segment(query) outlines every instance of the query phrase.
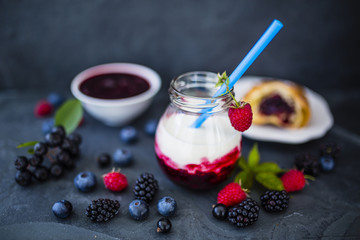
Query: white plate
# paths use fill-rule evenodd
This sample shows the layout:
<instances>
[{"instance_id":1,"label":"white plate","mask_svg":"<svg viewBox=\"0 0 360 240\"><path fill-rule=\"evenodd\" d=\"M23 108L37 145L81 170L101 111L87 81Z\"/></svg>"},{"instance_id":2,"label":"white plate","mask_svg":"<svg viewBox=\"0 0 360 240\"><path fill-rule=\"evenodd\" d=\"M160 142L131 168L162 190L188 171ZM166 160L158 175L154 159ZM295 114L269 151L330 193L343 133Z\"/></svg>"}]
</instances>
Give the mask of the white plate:
<instances>
[{"instance_id":1,"label":"white plate","mask_svg":"<svg viewBox=\"0 0 360 240\"><path fill-rule=\"evenodd\" d=\"M311 118L308 125L300 129L283 129L275 126L265 125L252 125L248 130L243 133L243 136L252 139L264 141L278 142L292 144L297 144L306 142L310 140L320 138L325 135L328 130L333 126L333 118L326 100L321 96L315 92L305 87L305 93L310 105L311 111ZM248 76L244 76L235 84L234 89L237 100L242 98L252 87L260 82L267 77Z\"/></svg>"}]
</instances>

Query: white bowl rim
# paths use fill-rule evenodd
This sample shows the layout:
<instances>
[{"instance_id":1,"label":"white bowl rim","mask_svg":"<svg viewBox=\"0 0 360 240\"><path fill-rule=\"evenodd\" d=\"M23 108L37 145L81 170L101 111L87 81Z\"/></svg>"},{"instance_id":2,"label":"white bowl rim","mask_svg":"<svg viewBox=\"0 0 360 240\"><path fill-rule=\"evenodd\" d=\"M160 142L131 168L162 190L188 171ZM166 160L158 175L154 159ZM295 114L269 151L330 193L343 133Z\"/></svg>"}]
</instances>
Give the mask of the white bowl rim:
<instances>
[{"instance_id":1,"label":"white bowl rim","mask_svg":"<svg viewBox=\"0 0 360 240\"><path fill-rule=\"evenodd\" d=\"M86 69L81 72L75 76L71 83L71 91L74 96L83 103L100 106L107 107L121 106L125 106L143 102L151 98L160 90L161 84L161 79L158 73L152 69L143 65L133 63L121 62L116 62L112 63L107 63L94 66ZM131 97L119 99L103 99L99 98L91 97L81 92L79 89L80 84L87 79L93 76L100 75L107 73L125 73L135 75L143 78L149 83L150 87L149 89L142 93Z\"/></svg>"}]
</instances>

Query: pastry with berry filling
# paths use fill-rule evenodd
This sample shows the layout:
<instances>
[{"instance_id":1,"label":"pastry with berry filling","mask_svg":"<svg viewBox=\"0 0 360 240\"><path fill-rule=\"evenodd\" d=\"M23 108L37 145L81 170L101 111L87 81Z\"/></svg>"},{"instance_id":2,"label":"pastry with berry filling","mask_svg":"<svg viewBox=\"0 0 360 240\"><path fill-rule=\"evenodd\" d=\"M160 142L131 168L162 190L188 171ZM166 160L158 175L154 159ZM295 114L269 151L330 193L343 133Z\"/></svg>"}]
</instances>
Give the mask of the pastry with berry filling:
<instances>
[{"instance_id":1,"label":"pastry with berry filling","mask_svg":"<svg viewBox=\"0 0 360 240\"><path fill-rule=\"evenodd\" d=\"M311 112L309 104L302 87L290 81L267 80L253 87L244 97L244 101L248 102L251 104L253 112L253 123L259 125L269 124L285 128L300 128L305 126L309 123Z\"/></svg>"}]
</instances>

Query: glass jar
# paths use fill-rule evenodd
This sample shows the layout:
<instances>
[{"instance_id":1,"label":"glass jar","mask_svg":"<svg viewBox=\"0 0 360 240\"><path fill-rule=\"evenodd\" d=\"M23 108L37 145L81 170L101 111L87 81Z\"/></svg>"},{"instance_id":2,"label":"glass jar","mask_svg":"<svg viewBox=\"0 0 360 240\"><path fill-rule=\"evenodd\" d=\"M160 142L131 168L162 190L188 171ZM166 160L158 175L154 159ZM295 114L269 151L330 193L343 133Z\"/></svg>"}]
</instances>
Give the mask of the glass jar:
<instances>
[{"instance_id":1,"label":"glass jar","mask_svg":"<svg viewBox=\"0 0 360 240\"><path fill-rule=\"evenodd\" d=\"M218 80L217 74L209 72L188 72L172 80L170 85L169 92L171 102L160 120L157 129L155 137L155 150L159 164L170 179L179 184L195 189L202 189L209 188L223 181L230 175L236 164L237 160L241 154L241 144L242 138L241 133L235 130L231 125L228 115L228 108L232 101L231 95L227 94L214 98L212 97L217 89L215 86ZM202 113L206 113L208 117L200 127L196 128L192 126L196 120Z\"/></svg>"}]
</instances>

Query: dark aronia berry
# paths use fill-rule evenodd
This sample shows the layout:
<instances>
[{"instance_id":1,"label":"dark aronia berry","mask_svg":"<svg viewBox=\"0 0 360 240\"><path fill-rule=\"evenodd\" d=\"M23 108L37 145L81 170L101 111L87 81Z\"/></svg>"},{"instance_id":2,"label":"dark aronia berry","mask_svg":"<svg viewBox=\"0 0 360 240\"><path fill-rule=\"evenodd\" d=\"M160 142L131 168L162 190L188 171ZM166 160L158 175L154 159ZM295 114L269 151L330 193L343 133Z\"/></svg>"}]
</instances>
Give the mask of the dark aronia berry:
<instances>
[{"instance_id":1,"label":"dark aronia berry","mask_svg":"<svg viewBox=\"0 0 360 240\"><path fill-rule=\"evenodd\" d=\"M109 165L111 162L111 158L109 154L107 153L101 153L97 158L96 160L98 165L101 167L105 167Z\"/></svg>"},{"instance_id":2,"label":"dark aronia berry","mask_svg":"<svg viewBox=\"0 0 360 240\"><path fill-rule=\"evenodd\" d=\"M57 134L63 139L66 137L66 132L63 126L56 126L52 128L51 132Z\"/></svg>"},{"instance_id":3,"label":"dark aronia berry","mask_svg":"<svg viewBox=\"0 0 360 240\"><path fill-rule=\"evenodd\" d=\"M46 181L49 177L49 173L48 169L42 166L38 166L33 173L33 177L34 176L36 180L41 181Z\"/></svg>"},{"instance_id":4,"label":"dark aronia berry","mask_svg":"<svg viewBox=\"0 0 360 240\"><path fill-rule=\"evenodd\" d=\"M47 145L46 144L42 142L39 142L35 144L34 149L34 155L39 156L43 156L47 153L48 149Z\"/></svg>"},{"instance_id":5,"label":"dark aronia berry","mask_svg":"<svg viewBox=\"0 0 360 240\"><path fill-rule=\"evenodd\" d=\"M30 165L34 166L38 166L41 165L42 161L43 163L43 157L41 156L34 155L30 157L29 160Z\"/></svg>"},{"instance_id":6,"label":"dark aronia berry","mask_svg":"<svg viewBox=\"0 0 360 240\"><path fill-rule=\"evenodd\" d=\"M157 225L157 232L162 233L166 233L170 231L172 226L171 221L167 218L160 218L162 219L158 220Z\"/></svg>"},{"instance_id":7,"label":"dark aronia berry","mask_svg":"<svg viewBox=\"0 0 360 240\"><path fill-rule=\"evenodd\" d=\"M82 142L82 138L80 134L76 133L72 133L68 135L68 139L77 145L80 145Z\"/></svg>"},{"instance_id":8,"label":"dark aronia berry","mask_svg":"<svg viewBox=\"0 0 360 240\"><path fill-rule=\"evenodd\" d=\"M25 171L17 171L16 174L15 179L18 184L22 186L27 186L31 184L32 180L32 176L30 172L27 170L23 170Z\"/></svg>"},{"instance_id":9,"label":"dark aronia berry","mask_svg":"<svg viewBox=\"0 0 360 240\"><path fill-rule=\"evenodd\" d=\"M223 204L219 203L213 206L213 208L212 213L215 218L222 220L226 219L228 214L228 210L226 206Z\"/></svg>"},{"instance_id":10,"label":"dark aronia berry","mask_svg":"<svg viewBox=\"0 0 360 240\"><path fill-rule=\"evenodd\" d=\"M51 147L56 147L61 145L63 140L63 139L59 134L51 132L51 133L46 134L45 137L46 144Z\"/></svg>"},{"instance_id":11,"label":"dark aronia berry","mask_svg":"<svg viewBox=\"0 0 360 240\"><path fill-rule=\"evenodd\" d=\"M63 166L57 163L53 164L52 164L50 168L50 174L53 176L58 178L59 177L63 174L64 170Z\"/></svg>"},{"instance_id":12,"label":"dark aronia berry","mask_svg":"<svg viewBox=\"0 0 360 240\"><path fill-rule=\"evenodd\" d=\"M16 169L22 171L22 170L26 170L26 169L28 165L28 159L24 156L18 156L15 161L15 165Z\"/></svg>"}]
</instances>

